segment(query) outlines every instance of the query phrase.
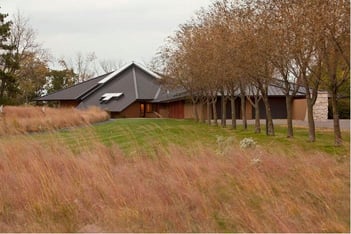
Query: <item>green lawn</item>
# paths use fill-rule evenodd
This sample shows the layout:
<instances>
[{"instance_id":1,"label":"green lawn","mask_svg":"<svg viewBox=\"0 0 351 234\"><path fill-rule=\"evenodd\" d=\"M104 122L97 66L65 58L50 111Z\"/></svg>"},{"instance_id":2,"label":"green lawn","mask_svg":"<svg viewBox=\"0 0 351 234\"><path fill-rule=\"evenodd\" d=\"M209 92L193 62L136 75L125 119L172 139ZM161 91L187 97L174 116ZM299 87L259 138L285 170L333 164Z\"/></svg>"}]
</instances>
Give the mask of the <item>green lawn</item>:
<instances>
[{"instance_id":1,"label":"green lawn","mask_svg":"<svg viewBox=\"0 0 351 234\"><path fill-rule=\"evenodd\" d=\"M232 137L237 144L244 138L251 137L260 145L270 150L275 150L280 149L288 154L298 148L304 151L321 151L337 156L344 156L349 155L349 145L350 137L349 132L344 132L343 136L345 143L343 147L333 147L333 134L332 130L317 130L317 141L313 143L308 142L308 132L306 128L294 128L295 138L286 138L286 127L282 126L275 126L276 135L269 137L265 135L264 127L261 134L254 134L254 126L249 125L248 130L243 130L242 126L238 126L237 130L231 130L230 127L224 128L217 126L208 126L207 124L197 123L191 120L159 119L119 119L106 123L93 126L86 128L79 128L72 130L61 131L53 136L63 139L65 143L71 145L74 149L78 149L82 147L89 147L90 142L97 141L108 145L117 144L122 150L128 154L141 153L152 153L160 149L160 146L179 145L190 150L196 151L197 147L209 147L213 148L217 147L216 139L219 135L225 138Z\"/></svg>"}]
</instances>

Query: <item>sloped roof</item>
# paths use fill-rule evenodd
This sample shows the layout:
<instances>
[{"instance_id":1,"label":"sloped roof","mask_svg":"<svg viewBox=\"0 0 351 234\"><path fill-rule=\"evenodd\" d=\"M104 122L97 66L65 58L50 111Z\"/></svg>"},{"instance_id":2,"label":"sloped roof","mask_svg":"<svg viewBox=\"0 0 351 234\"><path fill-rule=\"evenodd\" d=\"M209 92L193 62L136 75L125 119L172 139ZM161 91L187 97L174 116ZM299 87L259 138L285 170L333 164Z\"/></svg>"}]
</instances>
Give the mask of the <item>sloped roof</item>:
<instances>
[{"instance_id":1,"label":"sloped roof","mask_svg":"<svg viewBox=\"0 0 351 234\"><path fill-rule=\"evenodd\" d=\"M155 78L160 79L159 75L149 70L142 65L136 62L132 62L128 64L113 72L108 73L98 77L88 80L65 89L63 89L35 99L33 100L40 101L48 101L71 100L82 100L88 97L92 93L101 88L111 80L117 76L122 73L133 65L139 69L134 72L139 73L134 75L133 75L135 99L153 99L155 95L150 89L144 89L145 82L143 78L139 78L140 70L150 75L151 77Z\"/></svg>"},{"instance_id":2,"label":"sloped roof","mask_svg":"<svg viewBox=\"0 0 351 234\"><path fill-rule=\"evenodd\" d=\"M77 100L85 94L91 90L99 85L99 81L103 79L111 73L107 74L103 75L83 82L72 86L68 88L57 91L41 97L34 99L37 101L50 101L69 100Z\"/></svg>"},{"instance_id":3,"label":"sloped roof","mask_svg":"<svg viewBox=\"0 0 351 234\"><path fill-rule=\"evenodd\" d=\"M155 103L165 103L180 100L182 100L190 95L188 93L185 89L181 88L175 89L170 90L163 87L160 87L159 93L158 94L154 99L152 102Z\"/></svg>"},{"instance_id":4,"label":"sloped roof","mask_svg":"<svg viewBox=\"0 0 351 234\"><path fill-rule=\"evenodd\" d=\"M78 108L85 108L91 106L99 106L104 109L118 112L122 111L137 100L146 100L151 101L157 96L160 91L160 81L159 83L160 76L156 74L139 64L134 62L132 62L113 72L89 80L73 86L36 99L38 101L76 100L80 101ZM122 93L124 94L117 98L110 98L109 100L101 101L103 96L107 94L116 93Z\"/></svg>"},{"instance_id":5,"label":"sloped roof","mask_svg":"<svg viewBox=\"0 0 351 234\"><path fill-rule=\"evenodd\" d=\"M272 97L275 96L285 96L284 92L282 88L276 85L272 84L268 86L268 96ZM299 88L296 94L297 97L301 96L305 96L306 95L306 91L305 87L299 87ZM252 88L253 92L255 92L255 88ZM246 92L249 93L249 92L248 88ZM237 91L239 95L239 93L241 91Z\"/></svg>"}]
</instances>

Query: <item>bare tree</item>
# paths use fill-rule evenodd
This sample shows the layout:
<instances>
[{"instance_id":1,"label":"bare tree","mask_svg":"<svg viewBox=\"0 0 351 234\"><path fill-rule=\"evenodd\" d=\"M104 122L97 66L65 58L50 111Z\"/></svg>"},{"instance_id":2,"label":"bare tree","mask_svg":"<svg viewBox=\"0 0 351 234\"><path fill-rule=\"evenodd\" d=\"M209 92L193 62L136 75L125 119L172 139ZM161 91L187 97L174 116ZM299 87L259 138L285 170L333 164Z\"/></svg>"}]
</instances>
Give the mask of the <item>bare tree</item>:
<instances>
[{"instance_id":1,"label":"bare tree","mask_svg":"<svg viewBox=\"0 0 351 234\"><path fill-rule=\"evenodd\" d=\"M248 4L241 8L238 13L240 18L241 18L240 31L237 36L240 37L240 51L241 59L238 65L241 69L241 74L243 81L247 81L251 84L254 84L257 89L259 89L265 107L266 119L266 134L274 136L274 127L272 117L271 109L268 96L268 89L272 82L273 76L273 67L269 60L265 59L265 52L268 48L266 43L266 39L263 33L265 30L263 22L262 15L259 11L255 12L250 4ZM241 86L240 91L241 93L245 92L245 88ZM245 105L243 99L242 97L242 106ZM246 83L242 81L242 85ZM254 9L256 9L255 5Z\"/></svg>"},{"instance_id":2,"label":"bare tree","mask_svg":"<svg viewBox=\"0 0 351 234\"><path fill-rule=\"evenodd\" d=\"M76 83L79 83L87 80L94 77L97 73L96 63L97 57L95 53L96 52L91 52L84 54L81 52L77 52L73 58L68 59L62 58L58 60L59 64L63 66L65 69L69 70L73 70L77 77Z\"/></svg>"},{"instance_id":3,"label":"bare tree","mask_svg":"<svg viewBox=\"0 0 351 234\"><path fill-rule=\"evenodd\" d=\"M318 43L319 39L318 26L322 17L319 11L319 6L317 1L298 1L296 5L296 9L294 13L295 20L292 34L294 39L292 43L293 47L292 48L293 62L297 69L295 75L301 82L305 88L307 105L307 114L309 129L309 141L313 142L316 140L315 129L315 125L313 113L313 108L317 98L322 76L322 57L318 49Z\"/></svg>"},{"instance_id":4,"label":"bare tree","mask_svg":"<svg viewBox=\"0 0 351 234\"><path fill-rule=\"evenodd\" d=\"M294 1L287 0L285 1L278 1L272 0L259 5L262 11L261 16L264 23L263 25L264 30L261 31L261 36L266 38L265 43L266 49L263 51L265 59L269 60L274 67L274 74L277 81L273 82L276 87L280 87L284 94L286 99L287 121L287 137L293 137L293 133L292 108L293 100L300 88L300 84L298 80L299 77L294 76L295 73L291 71L295 68L292 57L294 29L299 26L296 25L294 14L296 10L296 5Z\"/></svg>"},{"instance_id":5,"label":"bare tree","mask_svg":"<svg viewBox=\"0 0 351 234\"><path fill-rule=\"evenodd\" d=\"M125 62L121 61L123 60L104 59L99 61L99 65L103 72L108 73L117 70L123 66L124 64L125 66Z\"/></svg>"},{"instance_id":6,"label":"bare tree","mask_svg":"<svg viewBox=\"0 0 351 234\"><path fill-rule=\"evenodd\" d=\"M30 26L29 19L24 16L18 10L12 20L11 34L10 39L15 48L13 52L18 64L18 68L13 73L16 80L17 90L15 98L14 97L15 103L28 103L31 99L40 94L46 81L46 77L48 70L48 64L50 61L51 57L48 51L42 48L41 44L37 42L37 35L34 29Z\"/></svg>"},{"instance_id":7,"label":"bare tree","mask_svg":"<svg viewBox=\"0 0 351 234\"><path fill-rule=\"evenodd\" d=\"M261 101L262 97L258 88L255 87L255 84L253 84L248 86L248 92L247 99L254 108L255 110L255 133L259 133L261 132L260 121L260 115L259 102Z\"/></svg>"},{"instance_id":8,"label":"bare tree","mask_svg":"<svg viewBox=\"0 0 351 234\"><path fill-rule=\"evenodd\" d=\"M334 127L334 143L338 146L342 144L342 138L340 129L338 107L338 94L341 86L350 79L350 1L340 0L335 1L324 1L320 3L318 9L323 16L320 19L320 23L318 29L320 37L319 43L320 41L319 47L322 58L323 66L327 77L326 82L331 99Z\"/></svg>"}]
</instances>

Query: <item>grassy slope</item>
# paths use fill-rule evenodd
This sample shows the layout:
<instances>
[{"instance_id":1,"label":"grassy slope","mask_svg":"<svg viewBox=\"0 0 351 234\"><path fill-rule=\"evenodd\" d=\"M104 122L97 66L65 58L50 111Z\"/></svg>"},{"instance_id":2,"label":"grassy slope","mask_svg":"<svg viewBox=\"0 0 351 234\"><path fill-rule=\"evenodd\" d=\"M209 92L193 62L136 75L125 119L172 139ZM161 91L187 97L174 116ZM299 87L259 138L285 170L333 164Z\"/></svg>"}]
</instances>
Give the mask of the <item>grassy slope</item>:
<instances>
[{"instance_id":1,"label":"grassy slope","mask_svg":"<svg viewBox=\"0 0 351 234\"><path fill-rule=\"evenodd\" d=\"M333 147L333 131L323 129L316 131L317 141L313 143L308 142L308 131L304 128L295 128L295 137L291 139L286 137L286 127L275 126L276 136L272 137L267 137L264 133L264 128L261 134L255 134L253 130L253 126L249 126L248 130L244 131L240 125L236 130L224 129L220 127L210 126L188 120L156 119L119 119L109 123L92 127L88 132L86 128L67 132L61 132L60 137L73 146L84 146L92 140L98 140L105 144L110 145L115 143L128 154L143 153L152 153L160 146L175 145L179 145L185 148L194 149L205 146L214 149L217 147L216 140L218 136L222 136L226 138L232 136L238 141L246 137L251 137L261 145L265 146L267 150L275 150L278 148L285 151L288 155L292 150L299 148L307 152L321 151L336 156L344 156L349 154L349 147L350 137L349 132L343 132L344 146L338 147Z\"/></svg>"},{"instance_id":2,"label":"grassy slope","mask_svg":"<svg viewBox=\"0 0 351 234\"><path fill-rule=\"evenodd\" d=\"M345 145L339 148L332 147L333 140L332 131L319 131L316 143L307 143L307 129L295 129L295 139L287 139L283 127L276 127L277 133L276 137L267 137L252 131L232 130L200 124L187 120L120 119L106 124L51 133L25 136L16 136L0 141L0 228L2 232L20 231L41 232L109 231L114 232L297 232L348 232L350 228L349 215L350 210L349 193L350 186L349 153L349 133L344 133ZM255 150L240 150L239 142L243 137L252 137L260 144ZM217 135L229 140L225 146L216 143ZM124 157L118 147L129 155L134 157Z\"/></svg>"}]
</instances>

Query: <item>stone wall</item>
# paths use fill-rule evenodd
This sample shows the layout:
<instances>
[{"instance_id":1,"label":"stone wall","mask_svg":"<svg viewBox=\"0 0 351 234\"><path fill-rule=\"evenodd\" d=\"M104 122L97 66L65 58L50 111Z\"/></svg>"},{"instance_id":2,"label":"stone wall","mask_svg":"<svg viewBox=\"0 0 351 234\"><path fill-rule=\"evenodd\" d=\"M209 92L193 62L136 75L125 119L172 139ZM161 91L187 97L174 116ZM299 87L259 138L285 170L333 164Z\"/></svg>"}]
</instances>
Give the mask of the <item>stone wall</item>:
<instances>
[{"instance_id":1,"label":"stone wall","mask_svg":"<svg viewBox=\"0 0 351 234\"><path fill-rule=\"evenodd\" d=\"M313 110L314 119L317 120L327 120L328 118L328 92L324 91L319 91L318 94L318 96L315 104Z\"/></svg>"}]
</instances>

